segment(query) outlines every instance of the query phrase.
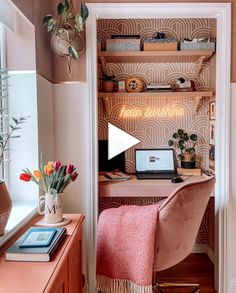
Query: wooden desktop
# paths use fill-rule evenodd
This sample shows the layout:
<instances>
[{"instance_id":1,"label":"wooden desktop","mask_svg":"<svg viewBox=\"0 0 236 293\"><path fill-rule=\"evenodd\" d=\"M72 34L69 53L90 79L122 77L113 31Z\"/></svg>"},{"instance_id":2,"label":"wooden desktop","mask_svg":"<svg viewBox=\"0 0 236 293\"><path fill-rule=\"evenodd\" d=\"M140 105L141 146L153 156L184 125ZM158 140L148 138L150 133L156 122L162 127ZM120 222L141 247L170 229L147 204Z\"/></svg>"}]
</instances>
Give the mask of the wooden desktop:
<instances>
[{"instance_id":1,"label":"wooden desktop","mask_svg":"<svg viewBox=\"0 0 236 293\"><path fill-rule=\"evenodd\" d=\"M184 185L191 182L199 182L205 179L206 175L199 176L201 175L187 175L182 177L184 181L181 183L172 183L170 179L160 180L162 179L142 180L137 179L136 175L131 175L130 179L126 180L108 181L99 181L99 196L102 197L166 197L170 195L174 190L180 186Z\"/></svg>"}]
</instances>

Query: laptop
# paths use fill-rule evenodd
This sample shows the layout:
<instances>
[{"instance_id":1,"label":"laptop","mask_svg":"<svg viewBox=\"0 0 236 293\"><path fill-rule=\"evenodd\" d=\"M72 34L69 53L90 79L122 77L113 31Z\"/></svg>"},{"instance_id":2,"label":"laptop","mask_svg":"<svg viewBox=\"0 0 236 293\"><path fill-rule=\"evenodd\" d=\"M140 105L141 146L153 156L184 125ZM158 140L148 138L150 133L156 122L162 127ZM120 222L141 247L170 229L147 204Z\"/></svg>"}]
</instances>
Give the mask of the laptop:
<instances>
[{"instance_id":1,"label":"laptop","mask_svg":"<svg viewBox=\"0 0 236 293\"><path fill-rule=\"evenodd\" d=\"M171 179L174 177L178 176L176 171L174 157L174 153L173 149L135 149L135 160L136 174L138 179Z\"/></svg>"}]
</instances>

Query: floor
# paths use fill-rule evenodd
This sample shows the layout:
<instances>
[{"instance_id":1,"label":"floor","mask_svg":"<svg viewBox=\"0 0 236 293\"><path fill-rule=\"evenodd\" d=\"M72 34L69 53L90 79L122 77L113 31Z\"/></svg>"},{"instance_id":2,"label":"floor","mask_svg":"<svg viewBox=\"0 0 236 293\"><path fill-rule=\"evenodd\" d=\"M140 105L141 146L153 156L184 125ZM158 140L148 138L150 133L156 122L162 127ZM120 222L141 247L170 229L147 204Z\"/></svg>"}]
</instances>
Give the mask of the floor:
<instances>
[{"instance_id":1,"label":"floor","mask_svg":"<svg viewBox=\"0 0 236 293\"><path fill-rule=\"evenodd\" d=\"M195 283L199 283L200 285L201 293L217 293L214 289L214 266L206 254L192 254L183 261L177 265L171 268L164 271L158 273L158 280L166 282L174 282ZM193 288L172 288L162 290L166 293L188 293L193 292Z\"/></svg>"}]
</instances>

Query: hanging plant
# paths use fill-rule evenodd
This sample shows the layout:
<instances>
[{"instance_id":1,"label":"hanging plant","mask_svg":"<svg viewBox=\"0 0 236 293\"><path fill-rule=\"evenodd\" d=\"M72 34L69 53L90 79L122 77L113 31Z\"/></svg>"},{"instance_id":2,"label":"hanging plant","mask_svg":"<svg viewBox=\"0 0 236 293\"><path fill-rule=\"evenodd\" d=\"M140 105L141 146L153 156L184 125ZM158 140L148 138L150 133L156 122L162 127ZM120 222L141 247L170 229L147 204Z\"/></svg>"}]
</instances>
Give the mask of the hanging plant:
<instances>
[{"instance_id":1,"label":"hanging plant","mask_svg":"<svg viewBox=\"0 0 236 293\"><path fill-rule=\"evenodd\" d=\"M84 47L84 42L81 33L84 29L85 22L89 14L88 9L85 3L81 2L80 12L75 13L72 0L64 0L58 4L57 9L58 16L55 18L49 14L44 17L43 22L51 36L51 46L54 53L59 56L67 58L67 62L69 75L71 75L72 71L71 62L72 59L78 60L79 54L83 51Z\"/></svg>"}]
</instances>

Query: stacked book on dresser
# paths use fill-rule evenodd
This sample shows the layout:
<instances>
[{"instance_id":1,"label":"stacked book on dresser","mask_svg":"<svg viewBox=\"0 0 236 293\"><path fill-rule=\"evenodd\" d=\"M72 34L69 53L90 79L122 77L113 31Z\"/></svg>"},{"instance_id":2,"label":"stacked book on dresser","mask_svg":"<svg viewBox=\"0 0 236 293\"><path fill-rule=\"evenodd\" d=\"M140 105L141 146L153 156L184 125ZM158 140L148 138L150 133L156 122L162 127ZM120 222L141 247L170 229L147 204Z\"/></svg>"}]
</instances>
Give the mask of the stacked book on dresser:
<instances>
[{"instance_id":1,"label":"stacked book on dresser","mask_svg":"<svg viewBox=\"0 0 236 293\"><path fill-rule=\"evenodd\" d=\"M66 228L61 228L31 227L10 247L5 251L6 259L8 261L27 261L46 262L50 261L51 257L60 245L62 241L65 237L67 233Z\"/></svg>"},{"instance_id":2,"label":"stacked book on dresser","mask_svg":"<svg viewBox=\"0 0 236 293\"><path fill-rule=\"evenodd\" d=\"M149 83L147 86L146 90L149 91L172 91L171 85L166 83L161 83L151 82L153 83Z\"/></svg>"}]
</instances>

